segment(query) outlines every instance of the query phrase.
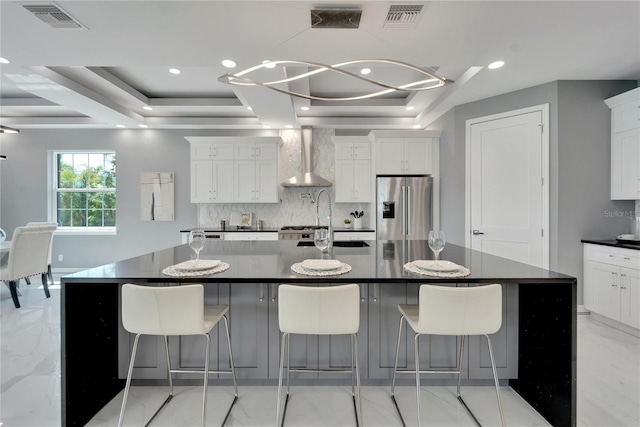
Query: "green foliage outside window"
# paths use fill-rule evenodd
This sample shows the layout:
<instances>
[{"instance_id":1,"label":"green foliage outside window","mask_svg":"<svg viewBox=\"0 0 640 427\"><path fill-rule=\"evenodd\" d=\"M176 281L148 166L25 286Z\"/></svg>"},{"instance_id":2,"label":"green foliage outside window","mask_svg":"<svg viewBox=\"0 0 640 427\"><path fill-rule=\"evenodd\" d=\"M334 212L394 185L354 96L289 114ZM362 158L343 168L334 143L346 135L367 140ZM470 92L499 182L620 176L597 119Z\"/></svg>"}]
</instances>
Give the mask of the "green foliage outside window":
<instances>
[{"instance_id":1,"label":"green foliage outside window","mask_svg":"<svg viewBox=\"0 0 640 427\"><path fill-rule=\"evenodd\" d=\"M57 195L56 202L57 222L60 227L116 227L116 162L115 153L56 153L57 185Z\"/></svg>"}]
</instances>

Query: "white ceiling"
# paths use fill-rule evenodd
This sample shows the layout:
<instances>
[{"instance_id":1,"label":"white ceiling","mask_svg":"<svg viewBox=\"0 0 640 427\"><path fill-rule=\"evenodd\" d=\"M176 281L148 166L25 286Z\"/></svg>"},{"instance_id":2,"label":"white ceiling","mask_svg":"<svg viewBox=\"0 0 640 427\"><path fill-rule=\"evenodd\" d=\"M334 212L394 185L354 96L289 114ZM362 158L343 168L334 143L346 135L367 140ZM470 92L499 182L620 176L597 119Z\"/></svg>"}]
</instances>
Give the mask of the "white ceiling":
<instances>
[{"instance_id":1,"label":"white ceiling","mask_svg":"<svg viewBox=\"0 0 640 427\"><path fill-rule=\"evenodd\" d=\"M117 124L170 129L258 129L265 125L282 128L286 125L360 129L407 129L415 125L426 126L453 106L556 80L640 80L640 1L464 1L404 2L370 1L349 2L265 1L55 1L87 30L54 30L23 7L24 3L48 3L0 0L0 56L9 59L11 64L0 64L0 123L21 129L112 128ZM236 72L267 60L301 60L331 64L354 59L394 59L422 67L433 67L455 83L440 89L410 94L398 92L387 98L345 102L320 102L292 97L261 87L241 88L218 82L218 77L230 71L219 64L227 57L237 61ZM359 29L311 29L309 10L320 7L347 7L361 8L362 15ZM423 14L414 29L382 28L390 4L424 4ZM300 85L312 94L351 95L360 91L362 84L322 76ZM385 67L373 69L372 78L393 78ZM498 59L507 63L499 70L490 70L485 66ZM183 71L179 76L168 73L170 66ZM308 111L300 111L302 105L311 106ZM142 109L150 104L152 111Z\"/></svg>"}]
</instances>

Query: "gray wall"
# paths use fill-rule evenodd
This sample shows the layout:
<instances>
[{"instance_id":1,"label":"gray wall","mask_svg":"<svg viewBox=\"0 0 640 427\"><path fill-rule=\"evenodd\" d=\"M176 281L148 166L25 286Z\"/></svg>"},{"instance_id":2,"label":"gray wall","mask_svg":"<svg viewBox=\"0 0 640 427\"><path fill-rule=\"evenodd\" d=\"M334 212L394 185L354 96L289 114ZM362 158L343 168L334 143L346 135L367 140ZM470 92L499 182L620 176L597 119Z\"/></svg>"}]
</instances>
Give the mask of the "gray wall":
<instances>
[{"instance_id":1,"label":"gray wall","mask_svg":"<svg viewBox=\"0 0 640 427\"><path fill-rule=\"evenodd\" d=\"M610 201L610 111L603 100L636 87L636 81L560 81L545 84L458 106L428 128L442 131L440 151L442 229L447 233L448 241L464 245L465 197L465 128L466 120L542 104L549 104L550 130L550 269L578 277L579 282L578 302L582 305L582 252L581 239L609 239L629 229L629 220L623 217L615 216L615 212L628 212L634 209L634 201Z\"/></svg>"},{"instance_id":2,"label":"gray wall","mask_svg":"<svg viewBox=\"0 0 640 427\"><path fill-rule=\"evenodd\" d=\"M17 135L5 135L1 142L2 151L8 158L2 162L0 204L2 226L10 235L14 228L30 221L47 221L47 150L68 149L96 149L115 150L117 161L117 235L104 236L86 235L55 235L53 251L53 268L84 268L97 266L138 255L156 249L170 247L180 243L179 229L192 226L196 221L196 207L189 203L190 174L189 169L189 144L179 133L153 130L126 130L26 130ZM140 220L140 173L150 171L175 172L175 222L144 222ZM57 262L58 254L64 254L64 262Z\"/></svg>"}]
</instances>

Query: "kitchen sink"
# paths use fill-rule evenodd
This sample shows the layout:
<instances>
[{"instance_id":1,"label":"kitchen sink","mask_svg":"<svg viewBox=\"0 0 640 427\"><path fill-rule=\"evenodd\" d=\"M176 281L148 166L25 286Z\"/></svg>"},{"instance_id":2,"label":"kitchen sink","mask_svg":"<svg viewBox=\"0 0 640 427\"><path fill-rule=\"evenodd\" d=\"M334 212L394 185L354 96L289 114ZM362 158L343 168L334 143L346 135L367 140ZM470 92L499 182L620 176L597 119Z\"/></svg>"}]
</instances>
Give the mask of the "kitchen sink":
<instances>
[{"instance_id":1,"label":"kitchen sink","mask_svg":"<svg viewBox=\"0 0 640 427\"><path fill-rule=\"evenodd\" d=\"M371 246L364 241L356 240L349 241L334 241L333 244L334 247L367 247ZM314 246L314 242L311 240L302 240L297 243L297 246L302 247Z\"/></svg>"}]
</instances>

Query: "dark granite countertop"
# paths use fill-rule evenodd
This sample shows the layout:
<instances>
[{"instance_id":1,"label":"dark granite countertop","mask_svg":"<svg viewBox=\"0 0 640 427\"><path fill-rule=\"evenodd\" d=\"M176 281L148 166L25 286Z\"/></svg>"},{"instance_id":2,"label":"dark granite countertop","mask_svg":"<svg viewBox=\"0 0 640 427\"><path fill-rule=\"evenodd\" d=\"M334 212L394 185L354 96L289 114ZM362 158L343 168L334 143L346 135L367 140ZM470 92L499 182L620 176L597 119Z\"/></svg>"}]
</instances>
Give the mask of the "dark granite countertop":
<instances>
[{"instance_id":1,"label":"dark granite countertop","mask_svg":"<svg viewBox=\"0 0 640 427\"><path fill-rule=\"evenodd\" d=\"M470 268L471 274L463 278L439 278L419 275L403 271L403 265L409 261L434 258L426 241L367 241L370 247L334 247L329 256L351 265L352 269L348 274L332 276L303 276L290 271L291 265L310 258L320 258L321 254L315 247L297 247L297 241L286 240L276 241L229 241L209 240L201 254L202 259L219 259L229 263L231 268L223 272L205 277L177 278L163 275L162 270L166 267L194 258L194 254L188 245L182 245L64 276L63 282L77 282L106 283L134 281L139 283L150 282L186 282L200 283L213 282L254 283L325 283L329 282L346 283L466 282L471 283L509 282L528 283L553 282L562 283L575 283L575 278L562 274L475 251L453 244L447 244L439 258Z\"/></svg>"},{"instance_id":2,"label":"dark granite countertop","mask_svg":"<svg viewBox=\"0 0 640 427\"><path fill-rule=\"evenodd\" d=\"M281 228L266 228L258 229L254 227L240 228L233 226L228 226L224 229L218 228L204 228L205 232L219 233L236 232L278 232ZM357 229L340 227L333 227L334 232L375 232L375 230L368 228ZM183 229L179 231L182 233L188 233L195 229Z\"/></svg>"},{"instance_id":3,"label":"dark granite countertop","mask_svg":"<svg viewBox=\"0 0 640 427\"><path fill-rule=\"evenodd\" d=\"M640 244L624 243L619 242L616 240L589 240L585 239L580 242L585 243L614 247L620 248L636 250L640 250Z\"/></svg>"}]
</instances>

